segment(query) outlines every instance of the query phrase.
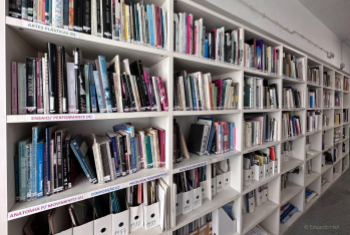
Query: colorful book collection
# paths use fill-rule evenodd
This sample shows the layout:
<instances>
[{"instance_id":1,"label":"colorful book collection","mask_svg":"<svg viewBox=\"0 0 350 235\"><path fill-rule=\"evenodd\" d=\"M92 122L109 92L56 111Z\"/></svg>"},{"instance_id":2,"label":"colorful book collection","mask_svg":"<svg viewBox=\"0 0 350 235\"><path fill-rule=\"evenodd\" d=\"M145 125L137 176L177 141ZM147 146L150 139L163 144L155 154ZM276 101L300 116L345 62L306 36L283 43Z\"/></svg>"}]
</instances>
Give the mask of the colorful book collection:
<instances>
[{"instance_id":1,"label":"colorful book collection","mask_svg":"<svg viewBox=\"0 0 350 235\"><path fill-rule=\"evenodd\" d=\"M307 118L307 132L313 132L311 131L321 130L322 128L322 119L321 121L322 115L322 111L317 110L315 111L307 111L307 115L306 120Z\"/></svg>"},{"instance_id":2,"label":"colorful book collection","mask_svg":"<svg viewBox=\"0 0 350 235\"><path fill-rule=\"evenodd\" d=\"M249 77L245 76L244 79L245 84L244 85L244 109L268 109L272 108L276 109L279 108L278 93L277 84L269 84L268 80L262 78L254 77Z\"/></svg>"},{"instance_id":3,"label":"colorful book collection","mask_svg":"<svg viewBox=\"0 0 350 235\"><path fill-rule=\"evenodd\" d=\"M308 96L309 108L321 108L321 95L322 89L318 88L314 89L315 88L308 88Z\"/></svg>"},{"instance_id":4,"label":"colorful book collection","mask_svg":"<svg viewBox=\"0 0 350 235\"><path fill-rule=\"evenodd\" d=\"M184 136L180 130L180 126L174 118L174 142L173 159L173 163L177 163L181 162L183 158L191 158L189 153L193 153L201 156L205 155L216 154L222 154L236 149L236 128L234 123L221 121L217 121L213 118L198 117L197 122L192 124L191 124L188 138L186 143Z\"/></svg>"},{"instance_id":5,"label":"colorful book collection","mask_svg":"<svg viewBox=\"0 0 350 235\"><path fill-rule=\"evenodd\" d=\"M323 86L325 87L332 88L332 79L330 75L326 70L324 73L323 71Z\"/></svg>"},{"instance_id":6,"label":"colorful book collection","mask_svg":"<svg viewBox=\"0 0 350 235\"><path fill-rule=\"evenodd\" d=\"M26 63L11 62L12 94L12 114L51 114L102 113L144 111L168 111L168 105L165 85L160 77L149 77L146 71L143 70L142 62L138 60L130 64L128 59L122 60L124 72L122 72L120 65L120 60L118 54L108 65L104 56L100 56L93 62L83 61L79 47L73 50L73 60L70 59L66 53L65 48L48 42L47 47L47 53L43 53L42 57L34 58L26 58Z\"/></svg>"},{"instance_id":7,"label":"colorful book collection","mask_svg":"<svg viewBox=\"0 0 350 235\"><path fill-rule=\"evenodd\" d=\"M323 108L332 108L333 106L333 97L334 97L331 91L325 90L323 92Z\"/></svg>"},{"instance_id":8,"label":"colorful book collection","mask_svg":"<svg viewBox=\"0 0 350 235\"><path fill-rule=\"evenodd\" d=\"M203 19L194 20L194 15L183 12L174 14L174 51L190 55L194 55L201 58L206 58L222 62L239 65L242 65L243 59L243 34L242 29L238 29L234 30L230 29L225 31L225 27L211 29L210 31L205 27Z\"/></svg>"},{"instance_id":9,"label":"colorful book collection","mask_svg":"<svg viewBox=\"0 0 350 235\"><path fill-rule=\"evenodd\" d=\"M341 78L337 78L336 76L335 81L335 89L342 90L342 79Z\"/></svg>"},{"instance_id":10,"label":"colorful book collection","mask_svg":"<svg viewBox=\"0 0 350 235\"><path fill-rule=\"evenodd\" d=\"M213 231L212 225L213 227L212 218L212 212L209 213L203 216L180 228L173 232L173 235L188 235L193 234L208 235L212 234L212 229Z\"/></svg>"},{"instance_id":11,"label":"colorful book collection","mask_svg":"<svg viewBox=\"0 0 350 235\"><path fill-rule=\"evenodd\" d=\"M32 137L24 139L18 143L18 154L15 158L16 201L22 202L34 200L39 198L61 192L72 187L75 179L79 171L78 162L90 183L103 183L111 181L128 174L132 174L142 169L161 168L165 168L165 131L159 128L153 127L135 132L135 128L130 124L121 124L113 126L113 132L107 132L105 136L97 136L92 133L93 141L92 147L88 145L80 134L74 136L70 134L68 128L59 129L57 125L53 124L44 124L32 127Z\"/></svg>"},{"instance_id":12,"label":"colorful book collection","mask_svg":"<svg viewBox=\"0 0 350 235\"><path fill-rule=\"evenodd\" d=\"M245 123L245 147L248 148L256 145L260 145L266 142L273 141L277 141L278 125L278 121L274 118L271 117L266 114L246 114L244 115Z\"/></svg>"},{"instance_id":13,"label":"colorful book collection","mask_svg":"<svg viewBox=\"0 0 350 235\"><path fill-rule=\"evenodd\" d=\"M145 4L144 0L137 3L130 1L129 5L125 4L125 0L110 1L106 0L65 0L64 2L60 0L40 0L36 1L30 0L21 0L23 1L10 0L9 9L9 15L13 17L29 21L40 24L47 25L57 28L79 32L110 39L135 43L145 45L149 45L158 48L166 48L167 42L167 13L165 9L154 4Z\"/></svg>"},{"instance_id":14,"label":"colorful book collection","mask_svg":"<svg viewBox=\"0 0 350 235\"><path fill-rule=\"evenodd\" d=\"M299 116L295 116L293 112L283 112L282 115L282 135L284 139L292 137L301 135L302 133L301 125L301 121Z\"/></svg>"},{"instance_id":15,"label":"colorful book collection","mask_svg":"<svg viewBox=\"0 0 350 235\"><path fill-rule=\"evenodd\" d=\"M254 38L249 40L244 43L244 67L255 69L272 74L279 74L280 68L279 62L280 60L280 50L272 47L265 44L263 40L257 40Z\"/></svg>"},{"instance_id":16,"label":"colorful book collection","mask_svg":"<svg viewBox=\"0 0 350 235\"><path fill-rule=\"evenodd\" d=\"M257 207L262 205L268 201L268 184L263 184L265 185L260 186L254 190L249 192L248 193L244 195L243 210L243 214L250 213L250 214L254 212Z\"/></svg>"},{"instance_id":17,"label":"colorful book collection","mask_svg":"<svg viewBox=\"0 0 350 235\"><path fill-rule=\"evenodd\" d=\"M87 232L96 234L102 231L109 231L109 234L128 234L140 228L144 227L146 230L159 225L162 231L169 229L169 212L166 205L168 204L167 193L168 187L162 178L115 191L94 197L90 200L83 200L64 206L51 209L47 212L41 212L30 216L23 228L24 234L72 234L72 231L82 233ZM153 214L151 227L148 218ZM161 209L165 210L162 214L164 217L159 214ZM152 208L152 213L148 212Z\"/></svg>"},{"instance_id":18,"label":"colorful book collection","mask_svg":"<svg viewBox=\"0 0 350 235\"><path fill-rule=\"evenodd\" d=\"M210 73L203 74L202 72L196 72L188 75L186 71L182 71L174 74L174 110L225 110L236 109L238 108L239 92L239 83L234 81L232 78L218 79L213 81Z\"/></svg>"},{"instance_id":19,"label":"colorful book collection","mask_svg":"<svg viewBox=\"0 0 350 235\"><path fill-rule=\"evenodd\" d=\"M282 101L283 108L300 108L305 107L304 104L304 99L305 101L304 95L304 91L299 91L291 86L285 86L284 88L283 86Z\"/></svg>"},{"instance_id":20,"label":"colorful book collection","mask_svg":"<svg viewBox=\"0 0 350 235\"><path fill-rule=\"evenodd\" d=\"M343 93L339 92L336 91L334 95L334 106L336 107L340 107L342 103L342 94Z\"/></svg>"},{"instance_id":21,"label":"colorful book collection","mask_svg":"<svg viewBox=\"0 0 350 235\"><path fill-rule=\"evenodd\" d=\"M304 80L304 76L303 71L305 66L304 62L304 58L297 58L293 55L288 53L283 52L283 75L293 79Z\"/></svg>"},{"instance_id":22,"label":"colorful book collection","mask_svg":"<svg viewBox=\"0 0 350 235\"><path fill-rule=\"evenodd\" d=\"M298 207L297 207L292 204L288 202L288 203L284 204L286 205L281 206L280 211L280 222L281 224L285 224L297 211L298 213Z\"/></svg>"},{"instance_id":23,"label":"colorful book collection","mask_svg":"<svg viewBox=\"0 0 350 235\"><path fill-rule=\"evenodd\" d=\"M320 85L320 71L319 67L312 67L308 66L308 77L307 81L313 83L317 85Z\"/></svg>"},{"instance_id":24,"label":"colorful book collection","mask_svg":"<svg viewBox=\"0 0 350 235\"><path fill-rule=\"evenodd\" d=\"M293 154L293 141L287 141L281 144L281 161L282 163L287 162L292 158L294 157Z\"/></svg>"}]
</instances>

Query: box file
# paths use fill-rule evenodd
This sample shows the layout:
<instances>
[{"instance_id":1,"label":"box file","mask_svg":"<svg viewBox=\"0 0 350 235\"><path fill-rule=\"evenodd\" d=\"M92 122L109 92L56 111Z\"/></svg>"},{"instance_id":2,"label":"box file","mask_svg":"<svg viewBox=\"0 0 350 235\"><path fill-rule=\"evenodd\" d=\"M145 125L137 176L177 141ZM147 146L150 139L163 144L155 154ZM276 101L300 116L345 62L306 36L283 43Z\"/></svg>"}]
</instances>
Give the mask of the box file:
<instances>
[{"instance_id":1,"label":"box file","mask_svg":"<svg viewBox=\"0 0 350 235\"><path fill-rule=\"evenodd\" d=\"M235 234L237 230L237 219L233 220L229 217L227 213L224 211L222 207L220 207L212 212L212 233L216 235L220 235Z\"/></svg>"},{"instance_id":2,"label":"box file","mask_svg":"<svg viewBox=\"0 0 350 235\"><path fill-rule=\"evenodd\" d=\"M243 170L244 178L244 185L246 186L251 184L252 180L252 174L253 170L251 169L247 170Z\"/></svg>"},{"instance_id":3,"label":"box file","mask_svg":"<svg viewBox=\"0 0 350 235\"><path fill-rule=\"evenodd\" d=\"M103 217L95 220L93 221L94 223L94 235L112 235L111 231L112 229L112 215L110 214L108 215Z\"/></svg>"},{"instance_id":4,"label":"box file","mask_svg":"<svg viewBox=\"0 0 350 235\"><path fill-rule=\"evenodd\" d=\"M144 215L143 208L143 204L138 205L140 206L130 207L129 208L130 214L129 225L130 223L129 230L131 232L132 232L142 227L143 227L144 223L143 225L144 220L143 215Z\"/></svg>"},{"instance_id":5,"label":"box file","mask_svg":"<svg viewBox=\"0 0 350 235\"><path fill-rule=\"evenodd\" d=\"M216 193L217 193L221 192L224 188L224 174L220 174L222 175L217 175L216 178Z\"/></svg>"},{"instance_id":6,"label":"box file","mask_svg":"<svg viewBox=\"0 0 350 235\"><path fill-rule=\"evenodd\" d=\"M192 206L193 210L194 210L200 207L201 205L202 207L202 188L200 187L197 188L192 190L193 192L193 198L192 202L193 204Z\"/></svg>"},{"instance_id":7,"label":"box file","mask_svg":"<svg viewBox=\"0 0 350 235\"><path fill-rule=\"evenodd\" d=\"M272 168L273 166L272 174L277 174L278 172L278 160L274 160L276 161L272 161Z\"/></svg>"},{"instance_id":8,"label":"box file","mask_svg":"<svg viewBox=\"0 0 350 235\"><path fill-rule=\"evenodd\" d=\"M257 181L259 181L264 178L264 166L260 166L254 165L253 168L254 174L253 172L254 176L254 179Z\"/></svg>"},{"instance_id":9,"label":"box file","mask_svg":"<svg viewBox=\"0 0 350 235\"><path fill-rule=\"evenodd\" d=\"M263 191L263 203L267 202L268 196L268 188L265 188Z\"/></svg>"},{"instance_id":10,"label":"box file","mask_svg":"<svg viewBox=\"0 0 350 235\"><path fill-rule=\"evenodd\" d=\"M193 202L192 204L193 197L193 190L190 190L190 191L182 193L182 214L186 214L192 211L193 209Z\"/></svg>"},{"instance_id":11,"label":"box file","mask_svg":"<svg viewBox=\"0 0 350 235\"><path fill-rule=\"evenodd\" d=\"M129 207L128 209L124 211L119 213L113 214L111 216L111 224L112 222L111 228L112 232L111 233L112 235L117 234L123 235L124 234L128 234L129 232L129 217L130 209ZM128 207L128 205L126 206Z\"/></svg>"},{"instance_id":12,"label":"box file","mask_svg":"<svg viewBox=\"0 0 350 235\"><path fill-rule=\"evenodd\" d=\"M216 194L216 178L217 177L211 179L211 192L212 196L215 196Z\"/></svg>"},{"instance_id":13,"label":"box file","mask_svg":"<svg viewBox=\"0 0 350 235\"><path fill-rule=\"evenodd\" d=\"M200 182L200 186L202 191L202 199L208 198L209 200L210 196L209 194L212 192L208 189L210 189L209 181L207 179L206 181Z\"/></svg>"},{"instance_id":14,"label":"box file","mask_svg":"<svg viewBox=\"0 0 350 235\"><path fill-rule=\"evenodd\" d=\"M161 203L157 202L151 205L145 206L144 207L144 224L145 230L146 230L150 229L159 225L160 221L159 220L160 208L160 204Z\"/></svg>"},{"instance_id":15,"label":"box file","mask_svg":"<svg viewBox=\"0 0 350 235\"><path fill-rule=\"evenodd\" d=\"M94 222L92 221L90 222L89 222L80 226L74 227L73 228L73 235L82 235L80 234L87 235L94 235L93 230L94 232L93 228Z\"/></svg>"},{"instance_id":16,"label":"box file","mask_svg":"<svg viewBox=\"0 0 350 235\"><path fill-rule=\"evenodd\" d=\"M230 171L225 173L224 174L224 189L230 188L231 186L231 173Z\"/></svg>"}]
</instances>

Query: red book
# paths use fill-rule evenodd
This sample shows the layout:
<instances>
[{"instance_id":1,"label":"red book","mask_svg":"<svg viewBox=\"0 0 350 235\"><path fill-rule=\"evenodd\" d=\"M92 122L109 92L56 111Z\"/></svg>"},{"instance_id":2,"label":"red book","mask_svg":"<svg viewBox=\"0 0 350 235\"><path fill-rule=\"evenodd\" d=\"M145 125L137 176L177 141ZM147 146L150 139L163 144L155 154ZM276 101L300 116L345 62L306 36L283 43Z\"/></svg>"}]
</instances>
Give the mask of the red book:
<instances>
[{"instance_id":1,"label":"red book","mask_svg":"<svg viewBox=\"0 0 350 235\"><path fill-rule=\"evenodd\" d=\"M41 22L44 23L45 23L45 1L47 0L42 0L42 17Z\"/></svg>"},{"instance_id":2,"label":"red book","mask_svg":"<svg viewBox=\"0 0 350 235\"><path fill-rule=\"evenodd\" d=\"M273 161L277 160L275 158L275 156L274 147L269 147L270 153L270 159Z\"/></svg>"},{"instance_id":3,"label":"red book","mask_svg":"<svg viewBox=\"0 0 350 235\"><path fill-rule=\"evenodd\" d=\"M160 10L158 6L156 6L154 7L155 11L156 27L156 29L154 29L156 33L155 42L155 46L157 47L162 45L161 38L161 29L160 31L161 26L160 21L160 17L159 10Z\"/></svg>"},{"instance_id":4,"label":"red book","mask_svg":"<svg viewBox=\"0 0 350 235\"><path fill-rule=\"evenodd\" d=\"M215 130L216 139L215 137L216 141L216 152L218 153L220 149L219 147L220 145L219 133L220 135L219 130L219 122L214 122Z\"/></svg>"},{"instance_id":5,"label":"red book","mask_svg":"<svg viewBox=\"0 0 350 235\"><path fill-rule=\"evenodd\" d=\"M194 41L193 54L196 55L196 49L197 35L197 27L198 26L194 25Z\"/></svg>"},{"instance_id":6,"label":"red book","mask_svg":"<svg viewBox=\"0 0 350 235\"><path fill-rule=\"evenodd\" d=\"M43 102L43 95L42 88L43 84L42 83L43 79L41 77L41 60L40 58L36 58L36 86L37 104L36 103L37 108L37 112L38 114L42 114L44 113Z\"/></svg>"},{"instance_id":7,"label":"red book","mask_svg":"<svg viewBox=\"0 0 350 235\"><path fill-rule=\"evenodd\" d=\"M222 125L223 139L223 152L227 152L228 150L228 138L227 133L228 135L227 130L227 123L225 122L220 121L219 123Z\"/></svg>"},{"instance_id":8,"label":"red book","mask_svg":"<svg viewBox=\"0 0 350 235\"><path fill-rule=\"evenodd\" d=\"M14 114L18 114L18 93L17 76L17 62L12 61L11 64L11 106L12 110L11 113Z\"/></svg>"},{"instance_id":9,"label":"red book","mask_svg":"<svg viewBox=\"0 0 350 235\"><path fill-rule=\"evenodd\" d=\"M190 41L191 35L191 16L189 15L187 15L187 24L186 28L187 26L186 32L187 30L186 41L186 53L189 54L190 54L190 43L191 39Z\"/></svg>"},{"instance_id":10,"label":"red book","mask_svg":"<svg viewBox=\"0 0 350 235\"><path fill-rule=\"evenodd\" d=\"M154 129L158 130L159 143L160 151L160 168L165 168L166 162L165 155L167 154L165 153L166 149L165 145L166 143L165 130L155 127L151 127Z\"/></svg>"},{"instance_id":11,"label":"red book","mask_svg":"<svg viewBox=\"0 0 350 235\"><path fill-rule=\"evenodd\" d=\"M297 121L298 120L294 119L294 123L296 131L296 134L299 135L299 128L297 122Z\"/></svg>"},{"instance_id":12,"label":"red book","mask_svg":"<svg viewBox=\"0 0 350 235\"><path fill-rule=\"evenodd\" d=\"M161 77L156 77L156 80L158 84L159 93L161 102L162 110L163 111L168 111L168 103L165 90L164 85L162 81Z\"/></svg>"}]
</instances>

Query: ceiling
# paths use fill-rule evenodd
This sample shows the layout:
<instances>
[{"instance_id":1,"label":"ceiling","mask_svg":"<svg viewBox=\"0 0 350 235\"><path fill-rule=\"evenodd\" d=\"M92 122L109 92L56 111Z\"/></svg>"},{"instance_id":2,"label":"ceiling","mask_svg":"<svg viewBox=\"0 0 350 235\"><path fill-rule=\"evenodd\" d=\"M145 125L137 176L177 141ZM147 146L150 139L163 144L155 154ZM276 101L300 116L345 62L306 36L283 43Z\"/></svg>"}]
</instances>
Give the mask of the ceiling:
<instances>
[{"instance_id":1,"label":"ceiling","mask_svg":"<svg viewBox=\"0 0 350 235\"><path fill-rule=\"evenodd\" d=\"M350 37L350 29L349 25L350 21L350 0L299 0L304 6L322 22L340 39L343 40ZM350 48L350 40L343 43Z\"/></svg>"}]
</instances>

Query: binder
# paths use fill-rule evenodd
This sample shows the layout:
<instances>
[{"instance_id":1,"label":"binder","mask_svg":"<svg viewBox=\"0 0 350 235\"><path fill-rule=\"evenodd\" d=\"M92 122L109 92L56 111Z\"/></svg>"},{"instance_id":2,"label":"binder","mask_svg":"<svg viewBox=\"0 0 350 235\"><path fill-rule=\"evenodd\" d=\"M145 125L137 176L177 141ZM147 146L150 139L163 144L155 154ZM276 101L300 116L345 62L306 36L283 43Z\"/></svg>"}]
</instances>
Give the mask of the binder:
<instances>
[{"instance_id":1,"label":"binder","mask_svg":"<svg viewBox=\"0 0 350 235\"><path fill-rule=\"evenodd\" d=\"M71 234L76 235L82 235L80 234L87 235L94 235L93 231L95 230L93 230L94 222L92 221L90 222L89 222L80 226L74 227L73 228L73 233Z\"/></svg>"},{"instance_id":2,"label":"binder","mask_svg":"<svg viewBox=\"0 0 350 235\"><path fill-rule=\"evenodd\" d=\"M94 230L94 235L112 235L112 215L110 214L98 219L97 219L93 221L94 226L93 232Z\"/></svg>"},{"instance_id":3,"label":"binder","mask_svg":"<svg viewBox=\"0 0 350 235\"><path fill-rule=\"evenodd\" d=\"M222 207L220 207L212 212L212 234L218 235L235 234L237 230L237 219L233 220L232 220L224 210Z\"/></svg>"},{"instance_id":4,"label":"binder","mask_svg":"<svg viewBox=\"0 0 350 235\"><path fill-rule=\"evenodd\" d=\"M160 220L159 216L160 208L159 210L160 203L158 202L154 203L154 204L147 206L144 207L144 224L145 230L148 230L159 225Z\"/></svg>"},{"instance_id":5,"label":"binder","mask_svg":"<svg viewBox=\"0 0 350 235\"><path fill-rule=\"evenodd\" d=\"M140 206L130 207L129 208L130 215L129 220L129 231L132 232L144 226L144 219L143 214L144 216L143 208L143 204L138 205ZM127 232L126 234L128 234Z\"/></svg>"}]
</instances>

